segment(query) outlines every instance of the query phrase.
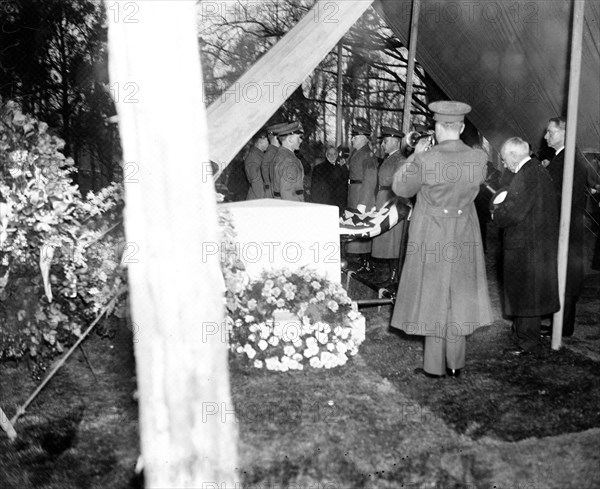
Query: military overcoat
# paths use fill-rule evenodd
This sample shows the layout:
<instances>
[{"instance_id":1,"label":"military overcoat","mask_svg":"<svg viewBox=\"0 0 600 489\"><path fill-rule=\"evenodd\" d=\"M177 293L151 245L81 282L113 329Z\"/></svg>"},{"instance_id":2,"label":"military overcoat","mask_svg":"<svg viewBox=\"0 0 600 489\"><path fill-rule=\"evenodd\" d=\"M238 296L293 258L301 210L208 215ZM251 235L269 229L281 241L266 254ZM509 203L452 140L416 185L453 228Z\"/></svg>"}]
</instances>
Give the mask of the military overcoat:
<instances>
[{"instance_id":1,"label":"military overcoat","mask_svg":"<svg viewBox=\"0 0 600 489\"><path fill-rule=\"evenodd\" d=\"M366 177L365 186L372 188L371 192L376 195L375 205L378 210L389 200L395 196L392 190L392 185L394 176L406 160L398 150L391 155L387 157L379 167L374 180L370 173ZM376 258L389 259L398 259L404 225L406 221L401 221L385 233L375 237L372 241L372 246L371 255Z\"/></svg>"},{"instance_id":2,"label":"military overcoat","mask_svg":"<svg viewBox=\"0 0 600 489\"><path fill-rule=\"evenodd\" d=\"M280 198L284 200L299 201L304 201L304 171L302 163L291 150L282 146L278 150L275 160L275 176L273 189L275 198Z\"/></svg>"},{"instance_id":3,"label":"military overcoat","mask_svg":"<svg viewBox=\"0 0 600 489\"><path fill-rule=\"evenodd\" d=\"M250 185L246 200L259 199L264 198L264 186L261 174L261 166L264 154L264 153L255 146L252 146L249 151L244 161L244 167L247 179Z\"/></svg>"},{"instance_id":4,"label":"military overcoat","mask_svg":"<svg viewBox=\"0 0 600 489\"><path fill-rule=\"evenodd\" d=\"M348 162L349 170L349 179L347 207L351 210L355 210L359 204L364 204L368 212L375 204L375 195L372 187L369 188L362 184L367 179L369 174L377 176L377 160L371 151L368 144L353 152L350 157ZM371 240L357 240L348 243L346 246L346 252L356 254L369 253L371 250Z\"/></svg>"},{"instance_id":5,"label":"military overcoat","mask_svg":"<svg viewBox=\"0 0 600 489\"><path fill-rule=\"evenodd\" d=\"M430 150L416 155L413 162L405 164L394 177L393 190L398 195L409 198L416 194L416 202L410 221L406 258L401 276L391 325L410 334L444 337L468 335L479 327L490 323L493 319L488 289L481 234L474 203L480 184L484 179L487 156L483 151L472 149L459 140L447 140L437 145Z\"/></svg>"},{"instance_id":6,"label":"military overcoat","mask_svg":"<svg viewBox=\"0 0 600 489\"><path fill-rule=\"evenodd\" d=\"M272 178L274 174L274 164L276 155L278 151L278 147L269 143L262 160L261 169L261 174L263 179L264 187L264 193L265 198L273 198Z\"/></svg>"}]
</instances>

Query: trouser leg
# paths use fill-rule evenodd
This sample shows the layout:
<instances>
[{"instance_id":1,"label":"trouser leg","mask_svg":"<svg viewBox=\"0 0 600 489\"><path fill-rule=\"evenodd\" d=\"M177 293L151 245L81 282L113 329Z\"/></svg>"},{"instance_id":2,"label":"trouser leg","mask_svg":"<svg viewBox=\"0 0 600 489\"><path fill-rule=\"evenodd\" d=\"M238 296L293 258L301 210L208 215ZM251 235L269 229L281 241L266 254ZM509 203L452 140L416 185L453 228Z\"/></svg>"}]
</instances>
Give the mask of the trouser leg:
<instances>
[{"instance_id":1,"label":"trouser leg","mask_svg":"<svg viewBox=\"0 0 600 489\"><path fill-rule=\"evenodd\" d=\"M465 365L466 361L466 337L462 335L446 339L446 355L445 355L447 367L454 370L462 369Z\"/></svg>"},{"instance_id":2,"label":"trouser leg","mask_svg":"<svg viewBox=\"0 0 600 489\"><path fill-rule=\"evenodd\" d=\"M539 353L541 349L540 328L540 316L535 316L533 317L516 317L514 321L516 340L519 347L525 350L535 353Z\"/></svg>"},{"instance_id":3,"label":"trouser leg","mask_svg":"<svg viewBox=\"0 0 600 489\"><path fill-rule=\"evenodd\" d=\"M446 342L443 338L435 336L426 336L424 346L424 367L425 372L435 375L444 375L446 372L446 362L445 353Z\"/></svg>"},{"instance_id":4,"label":"trouser leg","mask_svg":"<svg viewBox=\"0 0 600 489\"><path fill-rule=\"evenodd\" d=\"M566 295L565 300L563 311L563 329L562 336L570 336L574 333L574 329L576 312L576 305L578 300L578 296Z\"/></svg>"}]
</instances>

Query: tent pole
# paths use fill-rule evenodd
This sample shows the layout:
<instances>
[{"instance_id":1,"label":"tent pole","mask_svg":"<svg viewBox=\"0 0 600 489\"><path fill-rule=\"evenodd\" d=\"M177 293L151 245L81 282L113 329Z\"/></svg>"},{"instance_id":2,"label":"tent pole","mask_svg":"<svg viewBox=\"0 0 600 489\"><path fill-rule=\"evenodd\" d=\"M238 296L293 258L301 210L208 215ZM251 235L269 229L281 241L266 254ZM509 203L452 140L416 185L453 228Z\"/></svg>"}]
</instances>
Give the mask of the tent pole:
<instances>
[{"instance_id":1,"label":"tent pole","mask_svg":"<svg viewBox=\"0 0 600 489\"><path fill-rule=\"evenodd\" d=\"M585 6L585 0L574 0L574 9L571 47L569 87L565 149L565 157L561 204L558 261L559 295L561 302L561 310L553 315L552 349L557 350L561 347L563 324L563 312L565 300L569 239L570 218L572 202L573 181L579 93L581 66L583 25Z\"/></svg>"},{"instance_id":2,"label":"tent pole","mask_svg":"<svg viewBox=\"0 0 600 489\"><path fill-rule=\"evenodd\" d=\"M343 99L343 47L341 39L337 47L338 56L337 71L337 86L336 126L336 147L343 144L342 124L343 114L343 105L342 107Z\"/></svg>"},{"instance_id":3,"label":"tent pole","mask_svg":"<svg viewBox=\"0 0 600 489\"><path fill-rule=\"evenodd\" d=\"M409 49L407 65L406 86L404 100L404 108L402 126L402 131L407 134L410 129L411 113L414 71L415 60L417 45L418 26L420 7L420 0L413 0L409 45Z\"/></svg>"}]
</instances>

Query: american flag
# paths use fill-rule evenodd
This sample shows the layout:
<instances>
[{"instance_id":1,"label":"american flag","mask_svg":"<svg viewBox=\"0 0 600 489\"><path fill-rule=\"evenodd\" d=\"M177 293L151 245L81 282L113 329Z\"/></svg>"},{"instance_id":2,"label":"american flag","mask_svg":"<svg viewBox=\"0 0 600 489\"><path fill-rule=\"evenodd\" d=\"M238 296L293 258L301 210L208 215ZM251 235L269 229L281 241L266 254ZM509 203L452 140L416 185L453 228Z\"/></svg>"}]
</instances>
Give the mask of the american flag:
<instances>
[{"instance_id":1,"label":"american flag","mask_svg":"<svg viewBox=\"0 0 600 489\"><path fill-rule=\"evenodd\" d=\"M399 222L405 219L409 220L412 209L412 206L408 200L401 197L396 197L389 200L377 211L374 207L370 212L362 213L354 212L350 210L345 210L344 216L340 218L340 235L353 238L371 238L384 233L390 229Z\"/></svg>"}]
</instances>

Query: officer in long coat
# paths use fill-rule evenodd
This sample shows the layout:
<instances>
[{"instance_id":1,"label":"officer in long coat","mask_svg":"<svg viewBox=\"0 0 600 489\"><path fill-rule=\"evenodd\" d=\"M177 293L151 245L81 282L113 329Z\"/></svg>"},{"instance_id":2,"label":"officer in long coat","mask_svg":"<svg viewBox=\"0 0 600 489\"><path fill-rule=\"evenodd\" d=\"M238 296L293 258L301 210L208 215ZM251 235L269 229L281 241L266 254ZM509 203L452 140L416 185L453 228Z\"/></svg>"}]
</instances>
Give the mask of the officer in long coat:
<instances>
[{"instance_id":1,"label":"officer in long coat","mask_svg":"<svg viewBox=\"0 0 600 489\"><path fill-rule=\"evenodd\" d=\"M377 173L367 172L364 183L365 188L371 189L367 192L376 196L375 205L378 211L389 200L395 196L392 190L393 176L406 161L401 152L401 144L404 134L399 129L382 125L380 138L382 141L381 145L387 157L379 167ZM398 282L398 262L403 231L406 222L402 221L384 233L372 239L371 257L387 260L389 265L389 271L381 286L388 286Z\"/></svg>"},{"instance_id":2,"label":"officer in long coat","mask_svg":"<svg viewBox=\"0 0 600 489\"><path fill-rule=\"evenodd\" d=\"M538 160L530 157L529 144L519 138L511 138L505 142L501 149L501 155L507 169L515 173L503 201L492 205L493 222L503 229L503 250L504 315L513 317L517 348L506 351L517 355L541 352L540 331L541 316L559 311L557 260L559 215L554 187L550 175Z\"/></svg>"},{"instance_id":3,"label":"officer in long coat","mask_svg":"<svg viewBox=\"0 0 600 489\"><path fill-rule=\"evenodd\" d=\"M252 144L244 161L244 167L246 176L250 185L246 200L260 199L264 197L264 185L261 173L261 166L265 151L268 145L268 140L265 132L259 132L254 138Z\"/></svg>"},{"instance_id":4,"label":"officer in long coat","mask_svg":"<svg viewBox=\"0 0 600 489\"><path fill-rule=\"evenodd\" d=\"M437 101L428 106L434 114L437 144L429 150L416 155L413 162L403 166L395 176L392 188L397 195L407 198L417 195L410 223L406 258L400 280L391 326L410 334L425 335L424 367L414 372L430 376L458 375L466 362L466 336L479 327L489 324L493 320L487 282L481 235L474 203L480 184L484 179L487 156L482 150L471 149L458 138L464 127L464 115L470 111L470 106L461 102Z\"/></svg>"},{"instance_id":5,"label":"officer in long coat","mask_svg":"<svg viewBox=\"0 0 600 489\"><path fill-rule=\"evenodd\" d=\"M273 187L274 198L279 198L283 200L300 201L304 202L304 170L301 161L295 156L294 152L298 150L302 142L303 132L300 122L292 122L282 127L278 131L281 145L275 158Z\"/></svg>"},{"instance_id":6,"label":"officer in long coat","mask_svg":"<svg viewBox=\"0 0 600 489\"><path fill-rule=\"evenodd\" d=\"M375 204L375 198L374 189L363 184L369 173L375 177L377 173L378 162L369 145L369 138L371 134L371 128L367 121L362 120L352 125L351 133L352 137L351 143L354 150L348 161L349 171L347 208L351 211L363 213L372 209ZM352 241L346 244L346 253L360 255L360 266L356 271L360 273L368 273L374 270L370 260L371 240L364 239Z\"/></svg>"},{"instance_id":7,"label":"officer in long coat","mask_svg":"<svg viewBox=\"0 0 600 489\"><path fill-rule=\"evenodd\" d=\"M274 175L274 164L276 155L280 146L278 138L278 132L279 128L283 127L288 123L278 123L267 127L267 135L269 143L262 160L261 169L261 173L264 185L264 198L273 198L272 179Z\"/></svg>"}]
</instances>

